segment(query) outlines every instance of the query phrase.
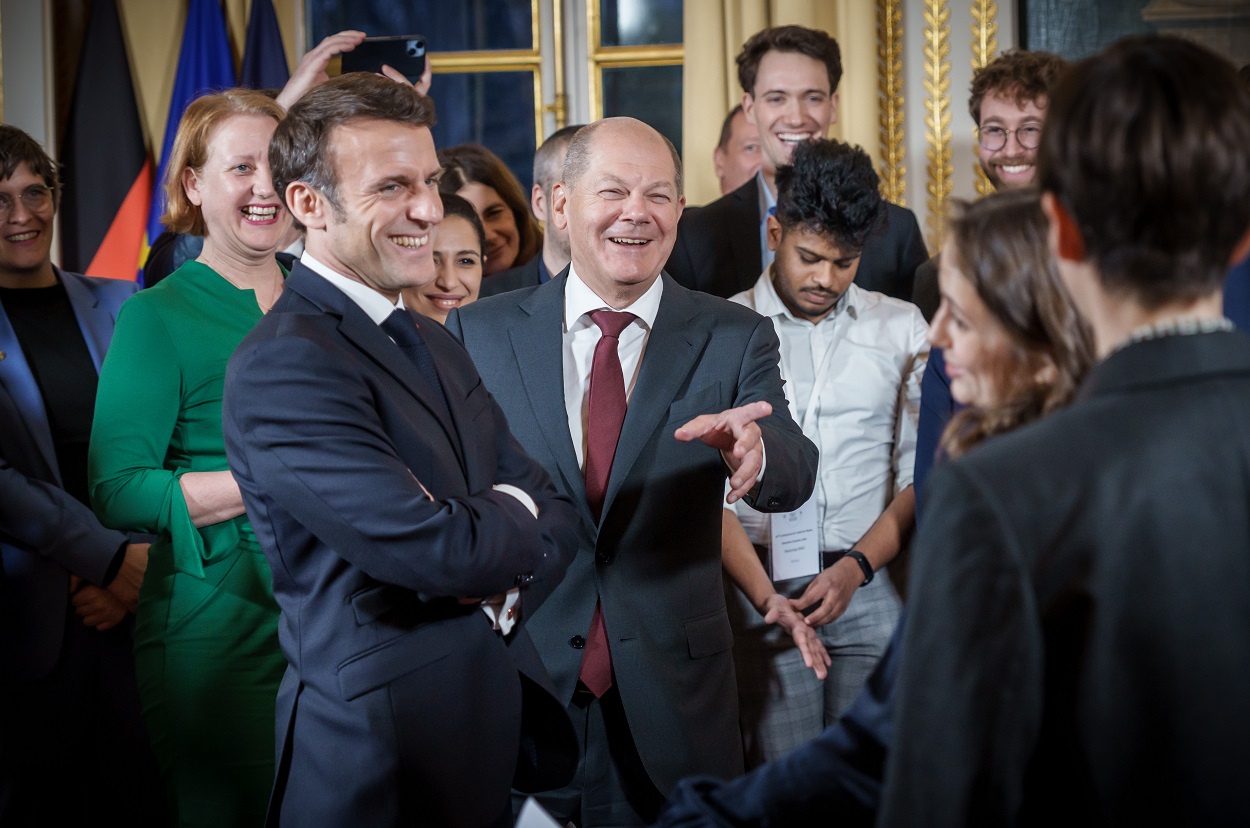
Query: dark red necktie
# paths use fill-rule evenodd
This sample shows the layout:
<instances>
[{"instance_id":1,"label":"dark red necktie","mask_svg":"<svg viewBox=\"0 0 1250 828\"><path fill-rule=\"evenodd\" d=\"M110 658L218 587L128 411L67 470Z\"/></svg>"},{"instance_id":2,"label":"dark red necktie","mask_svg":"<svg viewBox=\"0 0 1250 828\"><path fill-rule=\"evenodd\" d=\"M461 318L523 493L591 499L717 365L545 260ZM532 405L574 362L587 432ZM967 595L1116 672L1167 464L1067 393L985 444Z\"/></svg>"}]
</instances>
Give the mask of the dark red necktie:
<instances>
[{"instance_id":1,"label":"dark red necktie","mask_svg":"<svg viewBox=\"0 0 1250 828\"><path fill-rule=\"evenodd\" d=\"M619 335L637 317L630 313L600 309L590 314L592 320L600 329L602 334L595 348L589 386L586 451L584 473L588 500L595 520L599 520L613 460L626 411L625 383L618 352ZM578 677L596 698L601 697L612 685L611 659L601 605L597 602L592 620Z\"/></svg>"}]
</instances>

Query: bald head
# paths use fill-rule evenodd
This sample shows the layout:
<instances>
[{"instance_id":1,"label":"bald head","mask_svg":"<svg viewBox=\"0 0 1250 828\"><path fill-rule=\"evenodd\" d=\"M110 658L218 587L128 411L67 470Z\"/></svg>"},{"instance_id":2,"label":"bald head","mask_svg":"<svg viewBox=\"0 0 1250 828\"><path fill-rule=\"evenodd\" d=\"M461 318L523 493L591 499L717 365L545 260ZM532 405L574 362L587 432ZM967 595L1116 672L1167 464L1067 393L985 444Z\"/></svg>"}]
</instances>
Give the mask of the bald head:
<instances>
[{"instance_id":1,"label":"bald head","mask_svg":"<svg viewBox=\"0 0 1250 828\"><path fill-rule=\"evenodd\" d=\"M590 156L598 136L607 135L634 138L645 143L657 143L665 148L672 161L673 173L672 179L678 195L683 193L682 165L680 156L673 143L652 127L637 119L626 117L614 117L603 119L581 128L570 143L565 159L563 171L563 181L572 188L584 174L590 162Z\"/></svg>"}]
</instances>

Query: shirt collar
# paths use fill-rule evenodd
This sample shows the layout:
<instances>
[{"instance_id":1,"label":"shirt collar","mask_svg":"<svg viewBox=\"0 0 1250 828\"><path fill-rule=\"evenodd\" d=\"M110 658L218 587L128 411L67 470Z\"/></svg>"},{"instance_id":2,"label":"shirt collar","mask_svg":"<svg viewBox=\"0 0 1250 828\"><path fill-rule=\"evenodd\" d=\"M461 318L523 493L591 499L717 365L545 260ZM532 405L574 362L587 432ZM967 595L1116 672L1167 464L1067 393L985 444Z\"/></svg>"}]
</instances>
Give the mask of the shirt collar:
<instances>
[{"instance_id":1,"label":"shirt collar","mask_svg":"<svg viewBox=\"0 0 1250 828\"><path fill-rule=\"evenodd\" d=\"M570 265L564 293L564 331L569 331L587 314L597 309L627 310L637 316L648 331L653 327L663 292L663 276L658 277L647 291L627 308L612 308L593 291L577 274L574 267Z\"/></svg>"},{"instance_id":2,"label":"shirt collar","mask_svg":"<svg viewBox=\"0 0 1250 828\"><path fill-rule=\"evenodd\" d=\"M312 254L305 250L300 260L302 264L325 279L345 294L361 308L375 324L381 325L394 311L404 309L402 293L394 304L385 296L367 285L339 274L315 258Z\"/></svg>"},{"instance_id":3,"label":"shirt collar","mask_svg":"<svg viewBox=\"0 0 1250 828\"><path fill-rule=\"evenodd\" d=\"M769 188L763 174L762 169L757 172L756 178L757 180L759 215L759 221L762 226L766 221L767 217L776 206L776 198Z\"/></svg>"},{"instance_id":4,"label":"shirt collar","mask_svg":"<svg viewBox=\"0 0 1250 828\"><path fill-rule=\"evenodd\" d=\"M796 323L810 325L811 323L794 315L781 299L774 285L770 266L762 274L753 288L753 301L755 312L773 319L784 318ZM852 320L857 318L860 289L853 282L835 305L832 313L821 320L822 323L833 319L846 312Z\"/></svg>"}]
</instances>

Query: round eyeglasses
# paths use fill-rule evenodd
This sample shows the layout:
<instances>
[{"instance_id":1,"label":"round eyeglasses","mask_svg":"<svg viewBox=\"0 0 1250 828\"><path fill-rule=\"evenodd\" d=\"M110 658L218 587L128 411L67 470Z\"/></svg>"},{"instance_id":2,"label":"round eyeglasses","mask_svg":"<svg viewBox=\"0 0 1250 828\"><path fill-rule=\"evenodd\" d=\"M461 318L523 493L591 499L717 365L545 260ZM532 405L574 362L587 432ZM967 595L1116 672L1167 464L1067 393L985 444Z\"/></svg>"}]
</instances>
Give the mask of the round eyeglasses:
<instances>
[{"instance_id":1,"label":"round eyeglasses","mask_svg":"<svg viewBox=\"0 0 1250 828\"><path fill-rule=\"evenodd\" d=\"M980 145L989 152L997 151L1002 149L1006 146L1008 135L1014 133L1018 143L1022 148L1031 150L1037 148L1040 144L1042 129L1041 125L1033 124L1028 124L1014 130L1010 130L997 126L988 126L978 129L978 137Z\"/></svg>"},{"instance_id":2,"label":"round eyeglasses","mask_svg":"<svg viewBox=\"0 0 1250 828\"><path fill-rule=\"evenodd\" d=\"M52 204L52 189L42 185L34 185L21 192L18 197L26 208L32 212L40 212L47 209ZM0 221L6 220L11 214L15 206L14 198L10 194L0 193Z\"/></svg>"}]
</instances>

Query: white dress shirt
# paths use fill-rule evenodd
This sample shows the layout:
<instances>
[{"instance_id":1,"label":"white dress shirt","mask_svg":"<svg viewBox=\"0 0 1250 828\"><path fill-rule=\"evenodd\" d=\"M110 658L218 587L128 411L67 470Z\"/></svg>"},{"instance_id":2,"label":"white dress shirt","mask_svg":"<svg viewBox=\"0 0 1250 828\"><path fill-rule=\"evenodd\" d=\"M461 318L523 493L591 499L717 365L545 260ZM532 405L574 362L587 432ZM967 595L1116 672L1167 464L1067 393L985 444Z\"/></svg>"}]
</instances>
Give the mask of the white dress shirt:
<instances>
[{"instance_id":1,"label":"white dress shirt","mask_svg":"<svg viewBox=\"0 0 1250 828\"><path fill-rule=\"evenodd\" d=\"M822 550L844 550L858 541L897 493L912 482L921 381L928 355L927 326L915 305L851 285L830 314L816 324L798 318L781 302L767 269L752 288L730 298L772 319L780 340L781 370L794 419L820 451L815 493ZM741 502L734 506L753 543L769 544L769 518Z\"/></svg>"},{"instance_id":2,"label":"white dress shirt","mask_svg":"<svg viewBox=\"0 0 1250 828\"><path fill-rule=\"evenodd\" d=\"M599 309L627 311L637 316L619 335L618 353L625 382L626 402L631 398L648 339L658 312L663 290L663 278L658 278L646 292L627 308L612 308L585 284L570 265L564 293L563 340L563 364L564 396L570 432L579 467L584 469L587 439L586 430L588 419L588 394L594 351L602 333L588 314Z\"/></svg>"},{"instance_id":3,"label":"white dress shirt","mask_svg":"<svg viewBox=\"0 0 1250 828\"><path fill-rule=\"evenodd\" d=\"M300 259L301 263L336 287L363 310L375 324L380 325L396 310L404 309L402 293L393 304L390 299L367 285L337 273L305 251ZM494 627L506 635L510 632L515 623L520 594L519 589L513 588L504 595L484 600L482 608ZM491 488L514 497L537 519L538 514L536 503L530 495L518 487L508 484L496 484ZM418 480L427 497L433 500L432 496Z\"/></svg>"}]
</instances>

